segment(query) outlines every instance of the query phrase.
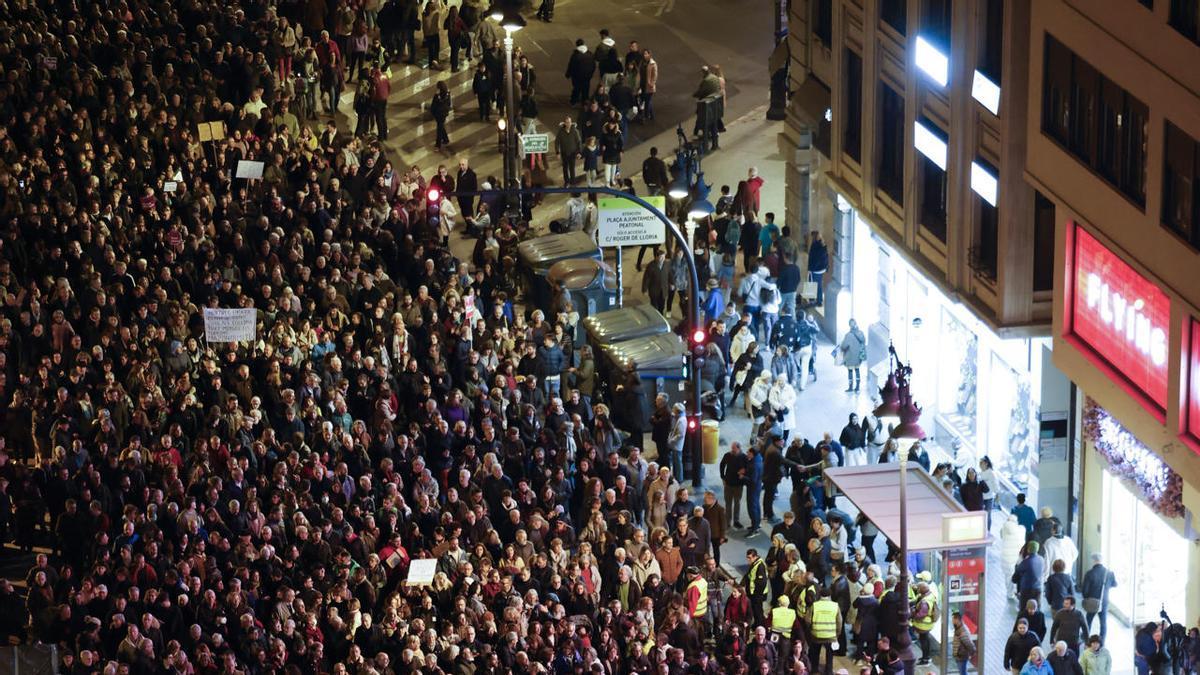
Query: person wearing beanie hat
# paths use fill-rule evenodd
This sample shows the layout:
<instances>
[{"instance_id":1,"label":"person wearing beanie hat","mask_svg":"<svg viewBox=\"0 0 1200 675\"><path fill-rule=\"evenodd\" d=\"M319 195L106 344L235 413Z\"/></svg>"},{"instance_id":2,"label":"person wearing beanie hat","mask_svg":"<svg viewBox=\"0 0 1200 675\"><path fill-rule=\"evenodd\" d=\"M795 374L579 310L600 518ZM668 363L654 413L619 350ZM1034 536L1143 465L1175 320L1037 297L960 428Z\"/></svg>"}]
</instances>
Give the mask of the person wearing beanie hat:
<instances>
[{"instance_id":1,"label":"person wearing beanie hat","mask_svg":"<svg viewBox=\"0 0 1200 675\"><path fill-rule=\"evenodd\" d=\"M1039 547L1036 541L1029 541L1026 546L1024 556L1021 562L1017 564L1012 580L1016 584L1021 604L1024 605L1026 601L1031 599L1040 601L1042 590L1042 579L1046 561L1038 553Z\"/></svg>"}]
</instances>

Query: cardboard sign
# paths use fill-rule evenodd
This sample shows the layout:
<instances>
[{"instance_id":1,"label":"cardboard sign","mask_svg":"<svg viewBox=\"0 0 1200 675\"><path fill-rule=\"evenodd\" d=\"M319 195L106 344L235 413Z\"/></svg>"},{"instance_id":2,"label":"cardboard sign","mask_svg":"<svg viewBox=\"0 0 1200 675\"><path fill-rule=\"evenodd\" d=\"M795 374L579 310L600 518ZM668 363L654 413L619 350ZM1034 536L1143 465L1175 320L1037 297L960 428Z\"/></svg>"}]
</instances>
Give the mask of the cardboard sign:
<instances>
[{"instance_id":1,"label":"cardboard sign","mask_svg":"<svg viewBox=\"0 0 1200 675\"><path fill-rule=\"evenodd\" d=\"M218 121L213 122L199 123L197 129L198 138L201 142L218 141L224 139L226 135L224 122Z\"/></svg>"},{"instance_id":2,"label":"cardboard sign","mask_svg":"<svg viewBox=\"0 0 1200 675\"><path fill-rule=\"evenodd\" d=\"M205 308L203 312L205 331L205 341L211 343L253 341L256 337L257 310L253 308Z\"/></svg>"},{"instance_id":3,"label":"cardboard sign","mask_svg":"<svg viewBox=\"0 0 1200 675\"><path fill-rule=\"evenodd\" d=\"M665 224L659 217L639 204L624 198L613 197L599 199L598 239L600 247L633 246L662 244L665 240ZM649 196L644 199L660 211L665 210L666 196Z\"/></svg>"},{"instance_id":4,"label":"cardboard sign","mask_svg":"<svg viewBox=\"0 0 1200 675\"><path fill-rule=\"evenodd\" d=\"M262 179L265 163L260 161L244 160L239 160L236 167L235 174L235 178L252 179Z\"/></svg>"},{"instance_id":5,"label":"cardboard sign","mask_svg":"<svg viewBox=\"0 0 1200 675\"><path fill-rule=\"evenodd\" d=\"M437 563L437 559L416 559L411 561L406 582L408 585L427 585L431 584L436 574Z\"/></svg>"}]
</instances>

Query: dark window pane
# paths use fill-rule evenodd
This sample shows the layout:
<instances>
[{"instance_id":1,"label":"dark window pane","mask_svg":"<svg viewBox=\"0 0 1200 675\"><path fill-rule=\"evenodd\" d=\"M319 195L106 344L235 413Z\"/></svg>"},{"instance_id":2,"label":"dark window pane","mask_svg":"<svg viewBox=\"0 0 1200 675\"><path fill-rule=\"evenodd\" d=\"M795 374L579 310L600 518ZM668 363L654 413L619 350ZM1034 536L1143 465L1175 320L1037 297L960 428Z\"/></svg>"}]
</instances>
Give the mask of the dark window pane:
<instances>
[{"instance_id":1,"label":"dark window pane","mask_svg":"<svg viewBox=\"0 0 1200 675\"><path fill-rule=\"evenodd\" d=\"M814 35L827 47L832 46L832 21L833 17L832 0L817 0L816 5L816 11L814 31Z\"/></svg>"},{"instance_id":2,"label":"dark window pane","mask_svg":"<svg viewBox=\"0 0 1200 675\"><path fill-rule=\"evenodd\" d=\"M986 0L986 10L982 52L979 70L995 84L1001 85L1003 44L1004 0Z\"/></svg>"},{"instance_id":3,"label":"dark window pane","mask_svg":"<svg viewBox=\"0 0 1200 675\"><path fill-rule=\"evenodd\" d=\"M898 205L903 207L904 163L905 115L905 105L903 97L887 85L881 85L879 116L880 122L880 160L878 164L877 185Z\"/></svg>"},{"instance_id":4,"label":"dark window pane","mask_svg":"<svg viewBox=\"0 0 1200 675\"><path fill-rule=\"evenodd\" d=\"M1124 113L1121 126L1122 145L1121 154L1122 172L1120 186L1124 193L1140 205L1145 205L1145 171L1146 143L1148 135L1147 127L1149 118L1148 106L1126 92Z\"/></svg>"},{"instance_id":5,"label":"dark window pane","mask_svg":"<svg viewBox=\"0 0 1200 675\"><path fill-rule=\"evenodd\" d=\"M1068 124L1070 115L1071 66L1074 55L1062 44L1047 33L1045 41L1043 107L1042 126L1045 133L1066 146L1069 142Z\"/></svg>"},{"instance_id":6,"label":"dark window pane","mask_svg":"<svg viewBox=\"0 0 1200 675\"><path fill-rule=\"evenodd\" d=\"M1165 126L1165 164L1163 184L1163 200L1162 223L1190 242L1196 241L1196 214L1197 210L1196 197L1196 161L1197 153L1200 148L1192 138L1169 122Z\"/></svg>"},{"instance_id":7,"label":"dark window pane","mask_svg":"<svg viewBox=\"0 0 1200 675\"><path fill-rule=\"evenodd\" d=\"M921 224L940 241L945 243L947 236L947 173L926 157L920 155L922 178Z\"/></svg>"},{"instance_id":8,"label":"dark window pane","mask_svg":"<svg viewBox=\"0 0 1200 675\"><path fill-rule=\"evenodd\" d=\"M952 0L922 0L922 9L920 29L920 34L946 54L950 54L952 17Z\"/></svg>"},{"instance_id":9,"label":"dark window pane","mask_svg":"<svg viewBox=\"0 0 1200 675\"><path fill-rule=\"evenodd\" d=\"M1053 291L1054 250L1055 244L1055 204L1039 192L1035 192L1034 238L1033 291Z\"/></svg>"},{"instance_id":10,"label":"dark window pane","mask_svg":"<svg viewBox=\"0 0 1200 675\"><path fill-rule=\"evenodd\" d=\"M1200 34L1200 0L1171 0L1169 11L1169 24L1186 37L1196 43Z\"/></svg>"},{"instance_id":11,"label":"dark window pane","mask_svg":"<svg viewBox=\"0 0 1200 675\"><path fill-rule=\"evenodd\" d=\"M857 162L861 162L862 92L862 61L858 54L849 49L845 49L846 63L846 74L845 125L843 131L843 148L846 154Z\"/></svg>"},{"instance_id":12,"label":"dark window pane","mask_svg":"<svg viewBox=\"0 0 1200 675\"><path fill-rule=\"evenodd\" d=\"M978 204L978 229L976 245L975 265L976 271L988 279L995 280L997 276L998 250L999 244L998 221L998 209L981 198L975 196Z\"/></svg>"},{"instance_id":13,"label":"dark window pane","mask_svg":"<svg viewBox=\"0 0 1200 675\"><path fill-rule=\"evenodd\" d=\"M1095 156L1095 136L1096 98L1099 92L1100 77L1097 71L1085 61L1077 57L1072 61L1072 80L1069 122L1069 147L1079 157L1086 162L1090 162Z\"/></svg>"},{"instance_id":14,"label":"dark window pane","mask_svg":"<svg viewBox=\"0 0 1200 675\"><path fill-rule=\"evenodd\" d=\"M902 36L906 34L907 11L907 0L880 0L880 14L882 20L898 32Z\"/></svg>"}]
</instances>

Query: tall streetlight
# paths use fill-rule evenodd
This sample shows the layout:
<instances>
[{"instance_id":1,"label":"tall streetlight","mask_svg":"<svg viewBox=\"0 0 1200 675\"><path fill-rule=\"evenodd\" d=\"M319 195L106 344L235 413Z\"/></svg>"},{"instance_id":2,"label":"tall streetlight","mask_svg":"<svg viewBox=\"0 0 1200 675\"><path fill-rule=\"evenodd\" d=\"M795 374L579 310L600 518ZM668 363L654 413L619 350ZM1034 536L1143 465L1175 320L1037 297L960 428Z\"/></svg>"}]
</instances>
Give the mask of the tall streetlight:
<instances>
[{"instance_id":1,"label":"tall streetlight","mask_svg":"<svg viewBox=\"0 0 1200 675\"><path fill-rule=\"evenodd\" d=\"M890 384L894 376L897 387L899 422L890 432L890 437L897 445L897 455L900 467L899 480L900 550L900 576L895 592L900 595L901 608L898 631L893 643L903 661L910 663L913 659L911 638L909 633L910 619L910 608L908 598L908 532L907 509L907 470L910 448L927 436L919 424L921 410L912 398L909 379L912 372L911 366L900 364L896 358L896 365L889 377ZM890 354L895 355L893 347Z\"/></svg>"},{"instance_id":2,"label":"tall streetlight","mask_svg":"<svg viewBox=\"0 0 1200 675\"><path fill-rule=\"evenodd\" d=\"M505 140L504 173L504 181L506 189L513 190L519 186L516 167L520 164L516 154L516 135L515 94L513 56L513 34L528 25L519 11L510 5L504 6L500 3L494 3L489 10L490 18L499 23L506 33L503 42L505 54L505 96L506 106L502 128ZM515 204L510 200L507 208L511 212L519 211L519 202ZM519 193L510 191L509 195L516 195L520 199Z\"/></svg>"}]
</instances>

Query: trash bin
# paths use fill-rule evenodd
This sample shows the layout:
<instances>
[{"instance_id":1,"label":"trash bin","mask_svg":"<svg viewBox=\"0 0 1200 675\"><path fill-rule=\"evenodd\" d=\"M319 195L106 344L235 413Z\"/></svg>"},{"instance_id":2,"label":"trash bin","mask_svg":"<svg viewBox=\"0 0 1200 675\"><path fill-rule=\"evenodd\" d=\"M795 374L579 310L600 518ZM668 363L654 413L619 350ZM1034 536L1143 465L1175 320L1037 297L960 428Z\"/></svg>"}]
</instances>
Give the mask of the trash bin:
<instances>
[{"instance_id":1,"label":"trash bin","mask_svg":"<svg viewBox=\"0 0 1200 675\"><path fill-rule=\"evenodd\" d=\"M701 424L703 456L703 463L708 464L716 464L719 455L720 427L720 423L715 420L703 420Z\"/></svg>"},{"instance_id":2,"label":"trash bin","mask_svg":"<svg viewBox=\"0 0 1200 675\"><path fill-rule=\"evenodd\" d=\"M606 346L638 338L671 333L670 324L658 310L647 304L631 304L619 309L601 312L582 321L588 341L595 349L602 349Z\"/></svg>"},{"instance_id":3,"label":"trash bin","mask_svg":"<svg viewBox=\"0 0 1200 675\"><path fill-rule=\"evenodd\" d=\"M617 427L624 429L650 429L649 422L655 398L660 394L666 394L669 405L678 402L686 402L688 394L684 368L686 349L681 338L672 332L630 339L624 342L603 344L600 348L599 370L610 387L612 420ZM636 397L625 394L636 392Z\"/></svg>"},{"instance_id":4,"label":"trash bin","mask_svg":"<svg viewBox=\"0 0 1200 675\"><path fill-rule=\"evenodd\" d=\"M550 309L551 290L546 277L552 265L563 260L580 258L598 260L602 260L602 252L593 239L584 232L573 232L547 235L522 242L518 245L518 258L525 284L527 309L539 308L548 313Z\"/></svg>"},{"instance_id":5,"label":"trash bin","mask_svg":"<svg viewBox=\"0 0 1200 675\"><path fill-rule=\"evenodd\" d=\"M614 270L608 263L588 258L579 258L559 261L550 266L547 276L547 281L552 291L551 308L556 309L562 306L563 295L572 303L581 318L576 328L575 341L581 340L584 334L582 320L602 312L614 309L617 302L617 288Z\"/></svg>"}]
</instances>

